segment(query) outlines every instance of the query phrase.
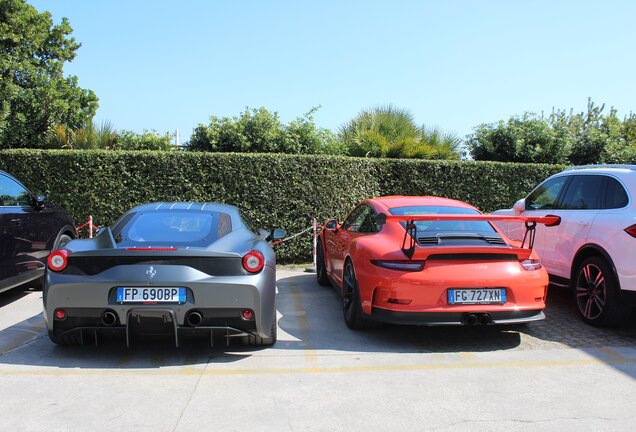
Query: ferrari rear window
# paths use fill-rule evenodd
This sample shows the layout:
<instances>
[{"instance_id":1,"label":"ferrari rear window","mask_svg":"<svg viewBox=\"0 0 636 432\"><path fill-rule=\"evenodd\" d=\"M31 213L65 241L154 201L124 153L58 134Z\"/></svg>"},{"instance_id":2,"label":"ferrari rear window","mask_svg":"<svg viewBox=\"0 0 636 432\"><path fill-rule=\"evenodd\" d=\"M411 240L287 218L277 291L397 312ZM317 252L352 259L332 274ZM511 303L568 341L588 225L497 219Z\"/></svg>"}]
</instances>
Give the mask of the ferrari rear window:
<instances>
[{"instance_id":1,"label":"ferrari rear window","mask_svg":"<svg viewBox=\"0 0 636 432\"><path fill-rule=\"evenodd\" d=\"M427 232L431 233L450 232L462 232L495 233L494 229L487 221L415 221L418 233ZM468 208L445 206L409 206L407 207L398 207L389 209L389 212L394 215L416 215L439 214L469 214L471 215L480 214L478 211Z\"/></svg>"},{"instance_id":2,"label":"ferrari rear window","mask_svg":"<svg viewBox=\"0 0 636 432\"><path fill-rule=\"evenodd\" d=\"M231 218L226 213L217 213L194 211L152 211L137 213L122 226L120 233L113 233L121 239L121 243L150 243L154 245L187 245L200 246L211 243L232 231Z\"/></svg>"}]
</instances>

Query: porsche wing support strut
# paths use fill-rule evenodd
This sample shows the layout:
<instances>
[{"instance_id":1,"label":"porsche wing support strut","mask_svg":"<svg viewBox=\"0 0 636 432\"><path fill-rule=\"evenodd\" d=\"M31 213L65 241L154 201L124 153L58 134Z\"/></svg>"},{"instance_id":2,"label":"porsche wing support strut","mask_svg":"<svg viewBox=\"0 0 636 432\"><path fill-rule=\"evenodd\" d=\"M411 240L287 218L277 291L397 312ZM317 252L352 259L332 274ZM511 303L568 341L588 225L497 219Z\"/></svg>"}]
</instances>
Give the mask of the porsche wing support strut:
<instances>
[{"instance_id":1,"label":"porsche wing support strut","mask_svg":"<svg viewBox=\"0 0 636 432\"><path fill-rule=\"evenodd\" d=\"M376 215L376 224L383 225L389 222L402 222L406 223L404 236L401 247L404 254L411 260L413 256L417 239L417 228L415 224L416 221L478 221L501 222L524 222L526 230L522 241L521 248L524 248L527 242L529 250L533 248L536 235L536 227L538 223L546 225L546 227L550 227L559 225L561 220L559 216L554 216L550 215L541 217L525 216L492 215L476 214L432 214L410 215L388 215L384 213L380 213Z\"/></svg>"}]
</instances>

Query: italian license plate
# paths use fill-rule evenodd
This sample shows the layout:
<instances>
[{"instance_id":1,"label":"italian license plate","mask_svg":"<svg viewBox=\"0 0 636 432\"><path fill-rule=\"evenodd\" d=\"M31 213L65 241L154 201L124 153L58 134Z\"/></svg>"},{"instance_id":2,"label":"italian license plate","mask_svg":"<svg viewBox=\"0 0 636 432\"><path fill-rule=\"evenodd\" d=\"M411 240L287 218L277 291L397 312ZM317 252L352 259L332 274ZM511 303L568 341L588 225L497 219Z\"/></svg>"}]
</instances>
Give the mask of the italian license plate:
<instances>
[{"instance_id":1,"label":"italian license plate","mask_svg":"<svg viewBox=\"0 0 636 432\"><path fill-rule=\"evenodd\" d=\"M117 287L117 303L142 303L146 302L159 303L170 303L181 304L186 302L186 288L182 287Z\"/></svg>"},{"instance_id":2,"label":"italian license plate","mask_svg":"<svg viewBox=\"0 0 636 432\"><path fill-rule=\"evenodd\" d=\"M481 289L448 289L448 304L502 304L506 302L506 288L483 288Z\"/></svg>"}]
</instances>

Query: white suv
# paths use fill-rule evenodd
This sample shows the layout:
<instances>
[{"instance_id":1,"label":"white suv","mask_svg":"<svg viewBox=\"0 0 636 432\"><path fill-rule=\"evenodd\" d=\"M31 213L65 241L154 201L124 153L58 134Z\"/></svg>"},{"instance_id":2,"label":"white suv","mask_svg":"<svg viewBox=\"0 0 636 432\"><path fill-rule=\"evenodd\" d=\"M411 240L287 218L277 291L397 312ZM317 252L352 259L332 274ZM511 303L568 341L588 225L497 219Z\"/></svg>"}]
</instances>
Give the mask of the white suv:
<instances>
[{"instance_id":1,"label":"white suv","mask_svg":"<svg viewBox=\"0 0 636 432\"><path fill-rule=\"evenodd\" d=\"M556 227L537 226L534 246L550 276L550 282L555 285L574 288L576 304L583 320L591 325L608 326L617 325L628 315L636 300L636 202L630 198L636 195L636 165L590 165L570 168L545 180L526 197L515 203L511 210L497 210L494 214L509 214L535 216L556 215L561 217L561 223ZM522 227L513 222L498 225L510 238L520 240L523 233Z\"/></svg>"}]
</instances>

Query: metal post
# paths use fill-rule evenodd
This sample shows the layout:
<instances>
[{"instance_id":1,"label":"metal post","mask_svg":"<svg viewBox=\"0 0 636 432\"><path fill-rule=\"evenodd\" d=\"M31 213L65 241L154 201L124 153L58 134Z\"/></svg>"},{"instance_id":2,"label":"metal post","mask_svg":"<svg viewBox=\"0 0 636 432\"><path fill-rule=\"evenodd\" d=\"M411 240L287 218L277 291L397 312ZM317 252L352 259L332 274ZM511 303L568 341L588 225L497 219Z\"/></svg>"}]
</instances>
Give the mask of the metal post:
<instances>
[{"instance_id":1,"label":"metal post","mask_svg":"<svg viewBox=\"0 0 636 432\"><path fill-rule=\"evenodd\" d=\"M92 215L89 215L89 219L88 223L89 227L89 238L93 238L93 219Z\"/></svg>"},{"instance_id":2,"label":"metal post","mask_svg":"<svg viewBox=\"0 0 636 432\"><path fill-rule=\"evenodd\" d=\"M317 222L316 218L312 218L313 236L313 248L312 252L313 258L313 266L305 269L305 272L311 272L315 273L317 268Z\"/></svg>"}]
</instances>

